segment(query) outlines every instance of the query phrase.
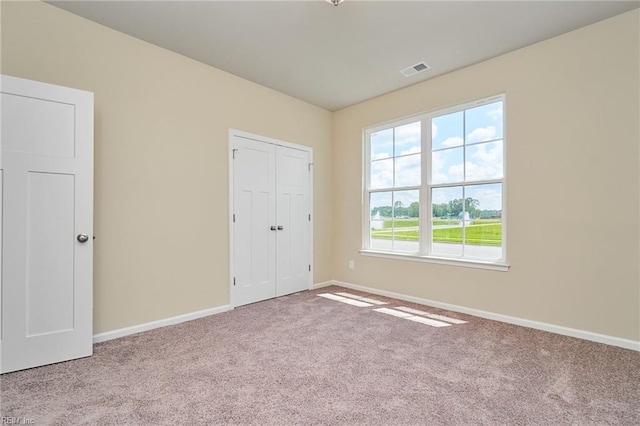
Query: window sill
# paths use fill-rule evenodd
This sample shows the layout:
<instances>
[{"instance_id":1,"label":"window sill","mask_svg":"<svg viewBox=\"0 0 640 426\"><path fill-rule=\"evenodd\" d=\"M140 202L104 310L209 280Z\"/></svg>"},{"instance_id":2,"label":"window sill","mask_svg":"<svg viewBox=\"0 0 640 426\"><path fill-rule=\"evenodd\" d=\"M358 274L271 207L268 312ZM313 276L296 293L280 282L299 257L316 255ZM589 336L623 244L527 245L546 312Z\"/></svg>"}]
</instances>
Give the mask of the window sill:
<instances>
[{"instance_id":1,"label":"window sill","mask_svg":"<svg viewBox=\"0 0 640 426\"><path fill-rule=\"evenodd\" d=\"M362 255L376 257L402 260L417 261L422 262L464 267L500 271L505 272L509 270L510 265L505 263L466 259L460 259L429 256L423 256L414 254L410 254L378 251L368 249L359 250Z\"/></svg>"}]
</instances>

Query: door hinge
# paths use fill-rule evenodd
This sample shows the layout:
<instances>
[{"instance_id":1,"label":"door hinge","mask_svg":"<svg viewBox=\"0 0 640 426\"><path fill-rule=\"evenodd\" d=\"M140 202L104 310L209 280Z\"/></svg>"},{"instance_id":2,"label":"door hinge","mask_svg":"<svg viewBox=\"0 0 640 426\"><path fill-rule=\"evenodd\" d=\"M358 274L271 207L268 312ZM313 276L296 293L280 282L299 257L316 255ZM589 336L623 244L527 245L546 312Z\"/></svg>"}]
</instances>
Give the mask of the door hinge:
<instances>
[{"instance_id":1,"label":"door hinge","mask_svg":"<svg viewBox=\"0 0 640 426\"><path fill-rule=\"evenodd\" d=\"M237 153L238 149L233 149L232 152L232 158L235 159L236 151Z\"/></svg>"},{"instance_id":2,"label":"door hinge","mask_svg":"<svg viewBox=\"0 0 640 426\"><path fill-rule=\"evenodd\" d=\"M311 221L311 214L308 215L308 220Z\"/></svg>"},{"instance_id":3,"label":"door hinge","mask_svg":"<svg viewBox=\"0 0 640 426\"><path fill-rule=\"evenodd\" d=\"M311 171L311 167L315 164L313 163L308 163L308 170Z\"/></svg>"},{"instance_id":4,"label":"door hinge","mask_svg":"<svg viewBox=\"0 0 640 426\"><path fill-rule=\"evenodd\" d=\"M311 266L310 264L308 270L311 271Z\"/></svg>"},{"instance_id":5,"label":"door hinge","mask_svg":"<svg viewBox=\"0 0 640 426\"><path fill-rule=\"evenodd\" d=\"M237 215L233 214L233 223L237 222L236 221L236 216Z\"/></svg>"},{"instance_id":6,"label":"door hinge","mask_svg":"<svg viewBox=\"0 0 640 426\"><path fill-rule=\"evenodd\" d=\"M234 276L233 281L233 285L236 286L236 279Z\"/></svg>"}]
</instances>

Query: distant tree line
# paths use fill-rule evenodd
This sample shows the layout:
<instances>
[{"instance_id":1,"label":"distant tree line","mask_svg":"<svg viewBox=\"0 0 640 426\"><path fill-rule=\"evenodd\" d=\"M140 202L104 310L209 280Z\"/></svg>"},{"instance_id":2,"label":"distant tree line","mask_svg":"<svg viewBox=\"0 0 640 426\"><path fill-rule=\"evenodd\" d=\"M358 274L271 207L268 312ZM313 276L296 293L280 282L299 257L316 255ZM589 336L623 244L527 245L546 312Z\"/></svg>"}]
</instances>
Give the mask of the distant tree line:
<instances>
[{"instance_id":1,"label":"distant tree line","mask_svg":"<svg viewBox=\"0 0 640 426\"><path fill-rule=\"evenodd\" d=\"M409 206L405 206L401 201L396 201L393 206L386 206L374 207L372 210L372 216L379 214L383 217L392 217L395 209L395 217L406 217L415 218L419 217L419 202L412 202ZM458 218L463 210L463 198L448 201L448 203L434 204L432 209L433 213L433 217L442 218ZM464 210L469 213L470 219L488 219L501 217L501 210L481 210L479 200L468 197L464 200Z\"/></svg>"},{"instance_id":2,"label":"distant tree line","mask_svg":"<svg viewBox=\"0 0 640 426\"><path fill-rule=\"evenodd\" d=\"M386 206L374 207L372 210L372 216L379 214L383 217L390 217L394 216L393 212L395 209L395 217L408 217L415 218L419 217L419 202L412 202L409 206L405 207L402 201L396 201L393 206Z\"/></svg>"}]
</instances>

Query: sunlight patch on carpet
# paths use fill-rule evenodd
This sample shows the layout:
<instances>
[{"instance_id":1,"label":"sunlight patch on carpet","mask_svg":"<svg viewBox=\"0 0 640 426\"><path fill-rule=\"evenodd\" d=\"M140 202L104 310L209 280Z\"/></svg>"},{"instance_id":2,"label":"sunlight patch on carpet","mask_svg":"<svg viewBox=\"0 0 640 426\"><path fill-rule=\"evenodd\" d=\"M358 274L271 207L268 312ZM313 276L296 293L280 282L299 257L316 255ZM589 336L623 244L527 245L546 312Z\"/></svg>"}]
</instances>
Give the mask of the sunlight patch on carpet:
<instances>
[{"instance_id":1,"label":"sunlight patch on carpet","mask_svg":"<svg viewBox=\"0 0 640 426\"><path fill-rule=\"evenodd\" d=\"M353 299L359 300L368 303L376 305L384 305L388 303L377 300L345 292L340 292L335 294Z\"/></svg>"},{"instance_id":2,"label":"sunlight patch on carpet","mask_svg":"<svg viewBox=\"0 0 640 426\"><path fill-rule=\"evenodd\" d=\"M337 301L355 306L362 307L369 307L373 306L372 304L357 300L351 299L337 295L329 293L321 293L323 294L318 294L318 296Z\"/></svg>"},{"instance_id":3,"label":"sunlight patch on carpet","mask_svg":"<svg viewBox=\"0 0 640 426\"><path fill-rule=\"evenodd\" d=\"M374 309L374 311L398 317L423 324L428 325L435 327L446 327L451 325L451 324L422 317L415 316L409 313L398 310L387 308L380 308L378 309Z\"/></svg>"},{"instance_id":4,"label":"sunlight patch on carpet","mask_svg":"<svg viewBox=\"0 0 640 426\"><path fill-rule=\"evenodd\" d=\"M407 317L411 317L412 315L408 313L388 308L377 308L379 309L374 309L374 311L391 315L398 317L406 318Z\"/></svg>"},{"instance_id":5,"label":"sunlight patch on carpet","mask_svg":"<svg viewBox=\"0 0 640 426\"><path fill-rule=\"evenodd\" d=\"M465 321L448 317L442 315L434 314L424 311L407 307L396 307L395 309L399 310L413 314L420 315L426 317L443 321L448 322L454 324L463 324L467 322Z\"/></svg>"},{"instance_id":6,"label":"sunlight patch on carpet","mask_svg":"<svg viewBox=\"0 0 640 426\"><path fill-rule=\"evenodd\" d=\"M391 308L386 307L373 309L373 311L405 319L434 327L447 327L453 324L464 324L466 321L435 314L420 310L402 306ZM321 293L317 296L359 307L374 307L375 305L388 304L384 302L374 299L368 298L345 292L340 292L335 294L331 293Z\"/></svg>"},{"instance_id":7,"label":"sunlight patch on carpet","mask_svg":"<svg viewBox=\"0 0 640 426\"><path fill-rule=\"evenodd\" d=\"M409 316L411 317L406 317L405 319L416 322L436 327L443 327L450 326L451 324L423 317L415 316Z\"/></svg>"}]
</instances>

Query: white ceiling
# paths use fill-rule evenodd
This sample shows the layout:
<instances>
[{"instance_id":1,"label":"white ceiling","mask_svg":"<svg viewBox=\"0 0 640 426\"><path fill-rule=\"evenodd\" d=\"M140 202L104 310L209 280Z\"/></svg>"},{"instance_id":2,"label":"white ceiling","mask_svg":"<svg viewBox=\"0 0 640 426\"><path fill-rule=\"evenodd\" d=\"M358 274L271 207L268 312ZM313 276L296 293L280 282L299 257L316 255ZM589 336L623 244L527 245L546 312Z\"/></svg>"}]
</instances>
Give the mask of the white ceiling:
<instances>
[{"instance_id":1,"label":"white ceiling","mask_svg":"<svg viewBox=\"0 0 640 426\"><path fill-rule=\"evenodd\" d=\"M329 110L336 110L549 38L639 7L640 1L370 1L347 0L336 8L323 0L283 1L148 1L50 1L50 3L99 23ZM398 71L424 60L432 69L407 78Z\"/></svg>"}]
</instances>

